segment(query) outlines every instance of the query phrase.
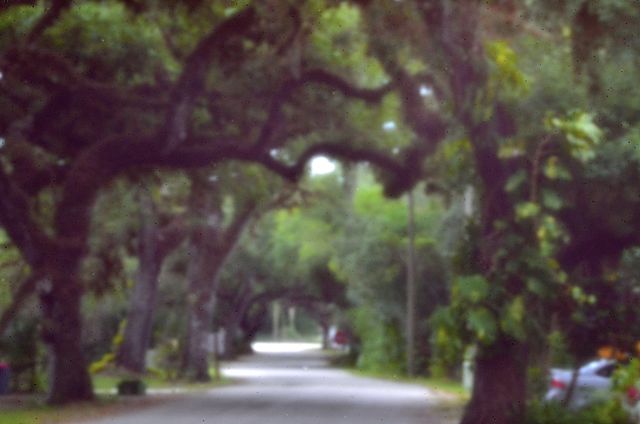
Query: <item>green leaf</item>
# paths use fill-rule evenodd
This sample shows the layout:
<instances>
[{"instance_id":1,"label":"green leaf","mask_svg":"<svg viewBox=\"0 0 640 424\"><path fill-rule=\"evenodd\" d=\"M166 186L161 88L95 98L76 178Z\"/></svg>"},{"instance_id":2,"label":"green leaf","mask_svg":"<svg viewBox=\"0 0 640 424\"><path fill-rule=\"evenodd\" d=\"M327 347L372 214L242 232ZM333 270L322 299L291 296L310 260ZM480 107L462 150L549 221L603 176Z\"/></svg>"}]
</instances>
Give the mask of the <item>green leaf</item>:
<instances>
[{"instance_id":1,"label":"green leaf","mask_svg":"<svg viewBox=\"0 0 640 424\"><path fill-rule=\"evenodd\" d=\"M454 283L453 292L454 296L464 301L475 303L477 303L483 300L487 297L489 290L489 285L486 279L480 275L472 275L470 276L466 276L458 277Z\"/></svg>"},{"instance_id":2,"label":"green leaf","mask_svg":"<svg viewBox=\"0 0 640 424\"><path fill-rule=\"evenodd\" d=\"M534 217L538 215L540 211L540 207L538 204L531 202L524 202L516 205L516 217L520 220L522 220Z\"/></svg>"},{"instance_id":3,"label":"green leaf","mask_svg":"<svg viewBox=\"0 0 640 424\"><path fill-rule=\"evenodd\" d=\"M581 161L586 162L595 157L595 151L594 147L600 143L603 136L603 131L594 123L594 118L591 114L579 111L576 111L563 118L557 117L552 117L547 120L547 126L552 129L558 130L565 135L569 145L569 150L572 156Z\"/></svg>"},{"instance_id":4,"label":"green leaf","mask_svg":"<svg viewBox=\"0 0 640 424\"><path fill-rule=\"evenodd\" d=\"M477 307L470 310L467 316L467 328L472 331L480 342L487 344L492 343L495 339L497 331L497 327L496 320L489 310L483 307Z\"/></svg>"},{"instance_id":5,"label":"green leaf","mask_svg":"<svg viewBox=\"0 0 640 424\"><path fill-rule=\"evenodd\" d=\"M527 289L531 292L539 296L543 296L547 294L547 291L544 284L539 280L535 278L528 278L526 281Z\"/></svg>"},{"instance_id":6,"label":"green leaf","mask_svg":"<svg viewBox=\"0 0 640 424\"><path fill-rule=\"evenodd\" d=\"M559 160L557 156L552 156L545 162L543 170L544 176L552 180L571 180L571 175L567 169L560 165Z\"/></svg>"},{"instance_id":7,"label":"green leaf","mask_svg":"<svg viewBox=\"0 0 640 424\"><path fill-rule=\"evenodd\" d=\"M555 192L551 190L542 190L542 202L545 207L552 210L559 210L564 206L564 202L560 196Z\"/></svg>"},{"instance_id":8,"label":"green leaf","mask_svg":"<svg viewBox=\"0 0 640 424\"><path fill-rule=\"evenodd\" d=\"M504 332L520 340L524 340L526 337L526 333L524 325L525 310L523 296L518 296L513 299L505 309L503 315L501 322L501 327Z\"/></svg>"},{"instance_id":9,"label":"green leaf","mask_svg":"<svg viewBox=\"0 0 640 424\"><path fill-rule=\"evenodd\" d=\"M504 41L497 40L487 43L486 49L487 54L492 64L492 83L519 93L526 93L529 87L527 79L519 67L516 52Z\"/></svg>"},{"instance_id":10,"label":"green leaf","mask_svg":"<svg viewBox=\"0 0 640 424\"><path fill-rule=\"evenodd\" d=\"M517 190L525 182L527 178L527 172L521 169L509 177L505 186L505 190L509 192L513 192Z\"/></svg>"}]
</instances>

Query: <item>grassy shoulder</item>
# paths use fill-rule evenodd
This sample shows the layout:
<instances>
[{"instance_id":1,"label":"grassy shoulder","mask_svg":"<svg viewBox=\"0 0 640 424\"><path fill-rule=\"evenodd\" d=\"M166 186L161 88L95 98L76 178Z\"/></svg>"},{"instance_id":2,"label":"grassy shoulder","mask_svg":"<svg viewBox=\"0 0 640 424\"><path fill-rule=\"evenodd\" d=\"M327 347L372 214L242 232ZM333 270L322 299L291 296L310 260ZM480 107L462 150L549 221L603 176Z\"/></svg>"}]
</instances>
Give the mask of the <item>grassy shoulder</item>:
<instances>
[{"instance_id":1,"label":"grassy shoulder","mask_svg":"<svg viewBox=\"0 0 640 424\"><path fill-rule=\"evenodd\" d=\"M142 377L141 379L144 383L146 388L151 390L158 389L165 389L196 390L212 388L224 385L230 384L231 380L223 378L219 380L213 380L210 382L200 383L196 383L182 380L170 381L163 380L155 377ZM111 375L98 375L93 377L94 390L101 392L105 392L115 390L123 378Z\"/></svg>"},{"instance_id":2,"label":"grassy shoulder","mask_svg":"<svg viewBox=\"0 0 640 424\"><path fill-rule=\"evenodd\" d=\"M382 379L397 382L416 384L423 386L435 393L437 400L431 403L429 408L431 421L446 424L450 424L457 423L462 415L464 407L469 399L469 392L464 388L460 382L454 380L443 378L411 377L394 374L389 372L361 370L353 368L346 369L358 376Z\"/></svg>"},{"instance_id":3,"label":"grassy shoulder","mask_svg":"<svg viewBox=\"0 0 640 424\"><path fill-rule=\"evenodd\" d=\"M99 373L92 376L94 389L98 392L107 392L115 390L120 382L124 380L138 379L144 382L146 389L151 390L158 389L162 391L168 391L173 390L180 391L203 390L231 384L232 380L222 377L212 379L210 382L191 382L187 380L178 379L174 380L169 380L161 378L152 374L145 375L138 377L133 377L129 375L120 375L116 373ZM213 368L210 372L211 375L215 375Z\"/></svg>"},{"instance_id":4,"label":"grassy shoulder","mask_svg":"<svg viewBox=\"0 0 640 424\"><path fill-rule=\"evenodd\" d=\"M355 374L360 376L378 378L398 382L402 382L418 384L428 388L436 392L451 396L452 398L457 398L461 401L466 401L469 397L469 393L460 382L445 378L421 377L412 377L381 371L373 371L351 368L350 371Z\"/></svg>"},{"instance_id":5,"label":"grassy shoulder","mask_svg":"<svg viewBox=\"0 0 640 424\"><path fill-rule=\"evenodd\" d=\"M148 390L161 389L162 393L144 396L118 396L114 394L102 394L114 391L123 377L118 375L93 375L94 390L99 393L94 401L62 406L50 406L45 404L44 395L12 395L0 397L0 424L36 424L49 423L53 424L62 423L85 422L91 420L153 406L167 401L176 396L176 392L187 392L205 390L230 384L232 380L224 378L205 383L194 383L186 381L166 381L153 376L143 376L142 378Z\"/></svg>"},{"instance_id":6,"label":"grassy shoulder","mask_svg":"<svg viewBox=\"0 0 640 424\"><path fill-rule=\"evenodd\" d=\"M62 406L51 406L44 404L44 396L32 396L18 395L9 397L0 401L0 424L34 424L49 423L53 424L64 423L71 423L81 421L89 421L123 412L152 406L166 401L169 396L139 397L120 398L114 395L99 395L94 401Z\"/></svg>"},{"instance_id":7,"label":"grassy shoulder","mask_svg":"<svg viewBox=\"0 0 640 424\"><path fill-rule=\"evenodd\" d=\"M411 377L384 370L365 370L357 368L353 364L355 361L347 353L334 350L326 350L324 352L328 360L333 366L345 369L358 376L376 378L398 382L419 384L436 392L449 396L453 399L457 398L461 401L467 401L469 398L469 391L465 389L460 381L445 378L423 377Z\"/></svg>"}]
</instances>

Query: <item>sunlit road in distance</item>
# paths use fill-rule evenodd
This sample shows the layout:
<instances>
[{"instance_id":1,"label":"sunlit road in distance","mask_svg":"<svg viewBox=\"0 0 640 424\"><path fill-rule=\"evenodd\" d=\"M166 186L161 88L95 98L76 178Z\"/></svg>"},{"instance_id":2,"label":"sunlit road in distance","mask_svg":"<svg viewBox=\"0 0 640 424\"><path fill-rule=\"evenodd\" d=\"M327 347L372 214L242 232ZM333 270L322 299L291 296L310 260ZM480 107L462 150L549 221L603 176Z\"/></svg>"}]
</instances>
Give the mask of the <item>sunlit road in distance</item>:
<instances>
[{"instance_id":1,"label":"sunlit road in distance","mask_svg":"<svg viewBox=\"0 0 640 424\"><path fill-rule=\"evenodd\" d=\"M223 366L223 375L239 383L202 392L185 393L167 403L124 415L115 416L93 422L103 424L160 424L164 423L261 424L360 424L381 423L404 424L453 424L456 417L444 417L442 411L435 407L443 402L442 396L420 386L355 376L346 371L332 368L327 364L326 354L320 351L319 345L300 343L256 343L254 347L255 353Z\"/></svg>"}]
</instances>

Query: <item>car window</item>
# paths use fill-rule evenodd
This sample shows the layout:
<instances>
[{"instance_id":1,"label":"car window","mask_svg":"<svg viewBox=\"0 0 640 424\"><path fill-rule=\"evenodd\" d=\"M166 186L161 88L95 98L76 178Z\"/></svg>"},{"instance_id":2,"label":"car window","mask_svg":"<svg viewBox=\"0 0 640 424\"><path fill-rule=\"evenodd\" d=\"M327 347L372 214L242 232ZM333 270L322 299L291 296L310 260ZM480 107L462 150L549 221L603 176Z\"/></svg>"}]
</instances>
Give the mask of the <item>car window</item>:
<instances>
[{"instance_id":1,"label":"car window","mask_svg":"<svg viewBox=\"0 0 640 424\"><path fill-rule=\"evenodd\" d=\"M611 377L611 376L616 369L617 369L618 365L618 364L613 363L615 364L610 364L603 367L597 371L596 370L596 374L602 377Z\"/></svg>"}]
</instances>

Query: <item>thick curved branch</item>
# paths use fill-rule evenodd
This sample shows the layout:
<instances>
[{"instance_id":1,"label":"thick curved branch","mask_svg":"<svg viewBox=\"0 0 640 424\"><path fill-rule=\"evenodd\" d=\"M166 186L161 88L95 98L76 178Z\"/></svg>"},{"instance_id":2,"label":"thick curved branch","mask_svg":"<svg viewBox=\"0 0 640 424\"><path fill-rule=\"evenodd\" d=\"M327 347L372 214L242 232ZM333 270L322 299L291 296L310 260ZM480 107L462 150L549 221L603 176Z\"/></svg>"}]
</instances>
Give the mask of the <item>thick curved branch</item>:
<instances>
[{"instance_id":1,"label":"thick curved branch","mask_svg":"<svg viewBox=\"0 0 640 424\"><path fill-rule=\"evenodd\" d=\"M289 33L284 41L281 45L277 47L276 51L278 55L282 54L288 49L289 49L296 39L302 27L302 19L299 10L292 6L289 9L289 15L293 21L293 29Z\"/></svg>"},{"instance_id":2,"label":"thick curved branch","mask_svg":"<svg viewBox=\"0 0 640 424\"><path fill-rule=\"evenodd\" d=\"M27 37L27 43L30 44L36 41L46 29L55 24L62 13L71 6L73 0L52 0L51 4L45 13L35 25Z\"/></svg>"},{"instance_id":3,"label":"thick curved branch","mask_svg":"<svg viewBox=\"0 0 640 424\"><path fill-rule=\"evenodd\" d=\"M110 84L94 81L81 75L67 59L54 52L34 47L23 48L17 47L7 52L6 59L7 65L4 70L13 73L18 80L54 93L63 90L70 95L110 104L115 103L120 106L130 106L146 108L157 108L166 107L168 103L164 95L167 87L143 85L126 89Z\"/></svg>"},{"instance_id":4,"label":"thick curved branch","mask_svg":"<svg viewBox=\"0 0 640 424\"><path fill-rule=\"evenodd\" d=\"M238 140L224 139L202 145L191 146L187 145L175 150L170 154L164 154L156 138L149 138L140 140L124 137L115 137L96 144L78 157L75 165L68 173L61 200L57 207L55 222L57 236L64 240L66 248L85 249L86 239L89 229L92 206L99 190L116 176L129 169L149 167L193 168L213 165L222 161L233 160L257 163L288 180L296 181L304 174L306 163L314 156L321 154L339 158L348 161L366 161L400 179L410 171L415 172L381 152L372 149L352 147L345 143L320 143L310 146L302 153L294 164L285 164L262 152L251 149L244 148Z\"/></svg>"},{"instance_id":5,"label":"thick curved branch","mask_svg":"<svg viewBox=\"0 0 640 424\"><path fill-rule=\"evenodd\" d=\"M157 250L157 254L159 258L163 258L178 247L186 237L188 233L186 224L183 216L178 216L157 232L157 241L158 245Z\"/></svg>"},{"instance_id":6,"label":"thick curved branch","mask_svg":"<svg viewBox=\"0 0 640 424\"><path fill-rule=\"evenodd\" d=\"M1 12L8 9L12 7L24 5L34 6L35 7L37 3L37 0L5 0L1 2L0 3L0 12Z\"/></svg>"},{"instance_id":7,"label":"thick curved branch","mask_svg":"<svg viewBox=\"0 0 640 424\"><path fill-rule=\"evenodd\" d=\"M409 74L403 69L397 68L394 73L394 78L402 99L403 112L407 122L412 128L416 135L421 138L421 145L430 153L434 151L438 143L444 138L447 127L446 123L440 114L426 107L424 100L420 94L420 85L416 79Z\"/></svg>"},{"instance_id":8,"label":"thick curved branch","mask_svg":"<svg viewBox=\"0 0 640 424\"><path fill-rule=\"evenodd\" d=\"M287 80L275 95L271 103L267 117L255 145L259 149L266 147L272 140L273 134L281 122L282 118L282 109L284 105L291 97L297 89L307 84L317 84L324 85L340 93L346 97L355 98L370 103L377 103L394 88L394 84L387 84L378 88L361 88L356 86L339 76L324 70L318 69L314 69L304 72L299 78Z\"/></svg>"},{"instance_id":9,"label":"thick curved branch","mask_svg":"<svg viewBox=\"0 0 640 424\"><path fill-rule=\"evenodd\" d=\"M188 121L197 96L204 90L206 74L217 53L223 50L227 41L235 35L240 34L250 28L254 21L255 13L254 8L248 7L234 15L219 25L208 35L201 40L187 59L183 70L171 93L169 105L165 120L166 124L161 133L165 153L171 151L183 142L187 136Z\"/></svg>"},{"instance_id":10,"label":"thick curved branch","mask_svg":"<svg viewBox=\"0 0 640 424\"><path fill-rule=\"evenodd\" d=\"M17 189L23 192L24 196L32 198L45 188L50 186L58 182L64 181L68 167L60 164L49 158L45 158L30 145L27 143L31 141L30 138L18 136L15 141L9 144L5 150L6 158L10 162L12 167L11 180Z\"/></svg>"},{"instance_id":11,"label":"thick curved branch","mask_svg":"<svg viewBox=\"0 0 640 424\"><path fill-rule=\"evenodd\" d=\"M238 213L236 213L231 223L224 231L220 248L220 252L231 252L233 248L239 239L242 232L254 213L257 209L257 203L253 200L246 203Z\"/></svg>"},{"instance_id":12,"label":"thick curved branch","mask_svg":"<svg viewBox=\"0 0 640 424\"><path fill-rule=\"evenodd\" d=\"M0 166L0 223L18 249L20 250L24 258L31 266L35 268L41 265L44 258L52 243L48 237L38 226L32 218L28 199L24 192L15 186L10 178Z\"/></svg>"},{"instance_id":13,"label":"thick curved branch","mask_svg":"<svg viewBox=\"0 0 640 424\"><path fill-rule=\"evenodd\" d=\"M310 146L303 152L293 164L287 164L280 161L268 154L254 149L242 148L238 142L230 141L208 145L203 144L189 147L185 147L175 150L171 155L160 155L148 164L173 168L192 168L210 165L223 160L234 160L259 164L283 178L295 183L304 173L307 162L316 155L325 155L337 158L350 162L367 162L394 175L402 175L407 171L405 166L384 153L371 148L361 148L350 146L346 140L342 142L331 142L317 143Z\"/></svg>"}]
</instances>

